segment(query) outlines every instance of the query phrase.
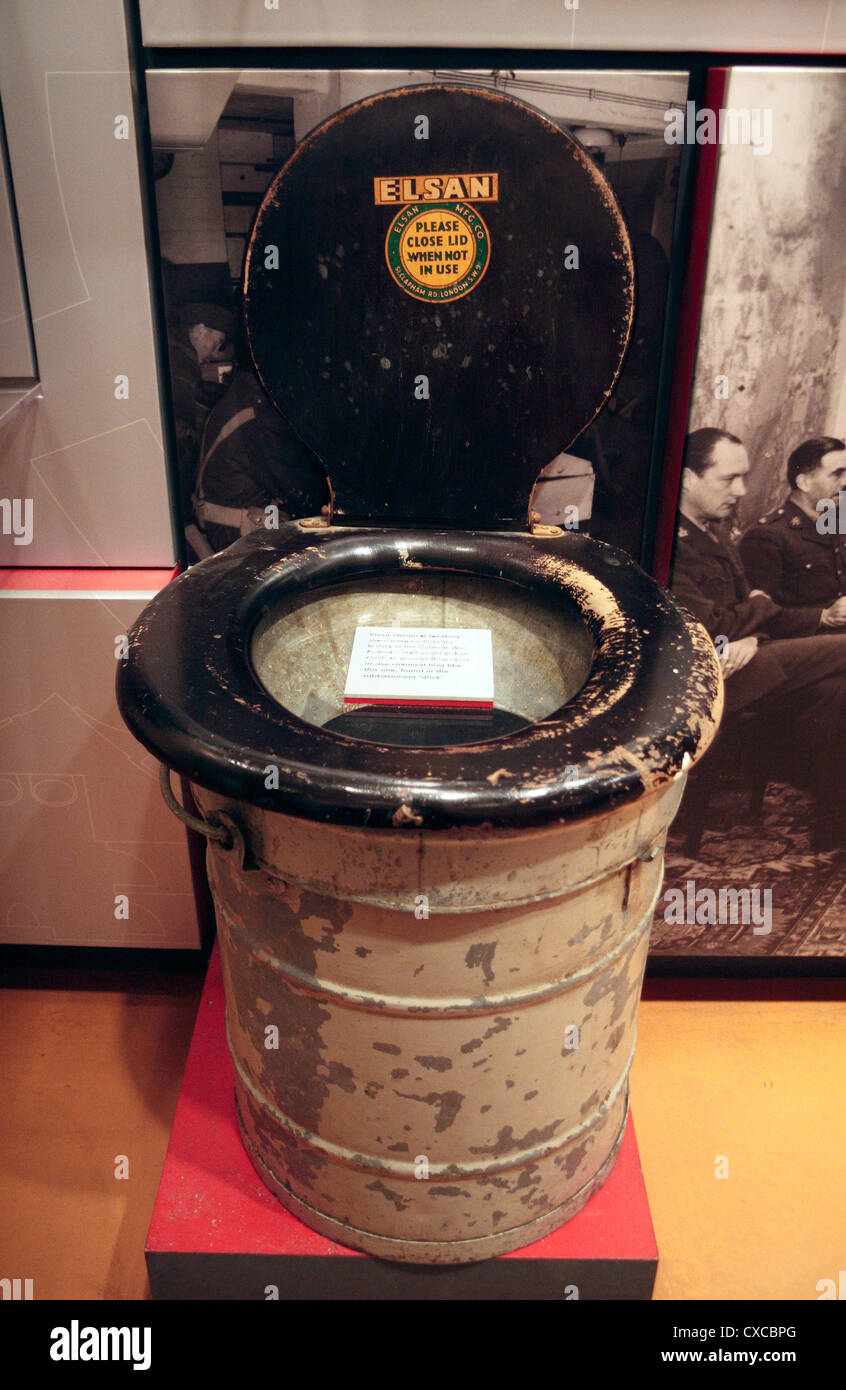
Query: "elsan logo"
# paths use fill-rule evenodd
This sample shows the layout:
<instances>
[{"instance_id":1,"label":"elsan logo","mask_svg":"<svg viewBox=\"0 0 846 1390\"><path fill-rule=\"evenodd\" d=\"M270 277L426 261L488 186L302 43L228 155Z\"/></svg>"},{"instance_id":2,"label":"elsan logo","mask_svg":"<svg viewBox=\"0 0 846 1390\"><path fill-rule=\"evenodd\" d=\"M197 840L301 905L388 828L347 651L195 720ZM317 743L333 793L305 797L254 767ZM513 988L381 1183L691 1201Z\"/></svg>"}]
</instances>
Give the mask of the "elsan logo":
<instances>
[{"instance_id":1,"label":"elsan logo","mask_svg":"<svg viewBox=\"0 0 846 1390\"><path fill-rule=\"evenodd\" d=\"M151 1327L105 1327L81 1326L75 1318L68 1327L54 1327L51 1332L50 1358L56 1361L133 1361L133 1370L148 1370L151 1364Z\"/></svg>"},{"instance_id":2,"label":"elsan logo","mask_svg":"<svg viewBox=\"0 0 846 1390\"><path fill-rule=\"evenodd\" d=\"M451 174L374 177L374 200L376 205L448 202L458 200L477 201L498 201L498 173L470 174Z\"/></svg>"}]
</instances>

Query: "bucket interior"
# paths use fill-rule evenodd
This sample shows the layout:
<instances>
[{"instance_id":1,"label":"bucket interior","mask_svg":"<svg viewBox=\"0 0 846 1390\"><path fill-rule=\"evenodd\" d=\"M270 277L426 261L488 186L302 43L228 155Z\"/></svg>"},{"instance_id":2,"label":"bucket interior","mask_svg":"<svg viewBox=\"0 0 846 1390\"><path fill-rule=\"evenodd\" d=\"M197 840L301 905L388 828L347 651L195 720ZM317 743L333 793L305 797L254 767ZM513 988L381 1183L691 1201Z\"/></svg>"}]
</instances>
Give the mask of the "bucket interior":
<instances>
[{"instance_id":1,"label":"bucket interior","mask_svg":"<svg viewBox=\"0 0 846 1390\"><path fill-rule=\"evenodd\" d=\"M357 739L406 746L438 746L489 741L544 719L570 701L584 685L594 660L594 644L577 607L563 596L554 600L506 580L493 580L460 573L423 571L413 574L370 575L283 599L258 622L249 644L253 671L261 686L288 711L307 722ZM490 630L493 665L493 705L491 709L345 703L344 694L356 631L358 627Z\"/></svg>"}]
</instances>

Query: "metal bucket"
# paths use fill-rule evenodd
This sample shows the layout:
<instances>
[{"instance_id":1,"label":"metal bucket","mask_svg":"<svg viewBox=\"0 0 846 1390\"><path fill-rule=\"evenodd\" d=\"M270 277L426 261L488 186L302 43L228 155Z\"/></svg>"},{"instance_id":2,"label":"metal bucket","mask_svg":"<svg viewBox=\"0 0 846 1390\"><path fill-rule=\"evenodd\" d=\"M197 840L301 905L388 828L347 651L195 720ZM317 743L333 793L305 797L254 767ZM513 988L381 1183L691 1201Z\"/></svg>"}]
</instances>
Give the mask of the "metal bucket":
<instances>
[{"instance_id":1,"label":"metal bucket","mask_svg":"<svg viewBox=\"0 0 846 1390\"><path fill-rule=\"evenodd\" d=\"M235 802L194 785L199 808L234 831L231 849L209 843L208 865L217 911L227 999L227 1025L243 1139L261 1177L286 1206L319 1232L360 1250L397 1260L457 1264L522 1247L557 1227L581 1208L610 1172L625 1126L637 1012L654 905L661 886L665 835L681 798L686 772L635 801L576 822L523 829L379 830L318 823Z\"/></svg>"}]
</instances>

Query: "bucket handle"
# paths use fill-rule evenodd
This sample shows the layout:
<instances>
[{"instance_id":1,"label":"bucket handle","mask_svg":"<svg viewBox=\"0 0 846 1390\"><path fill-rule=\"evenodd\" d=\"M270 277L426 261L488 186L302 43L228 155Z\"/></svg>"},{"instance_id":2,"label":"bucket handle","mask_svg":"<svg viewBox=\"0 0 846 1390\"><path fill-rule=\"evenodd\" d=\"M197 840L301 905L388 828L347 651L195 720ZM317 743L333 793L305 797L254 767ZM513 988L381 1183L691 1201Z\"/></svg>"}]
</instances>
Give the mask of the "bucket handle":
<instances>
[{"instance_id":1,"label":"bucket handle","mask_svg":"<svg viewBox=\"0 0 846 1390\"><path fill-rule=\"evenodd\" d=\"M164 764L160 765L160 787L162 796L169 810L189 828L221 844L222 848L232 848L234 840L232 830L214 817L207 820L191 815L175 798L170 781L170 769Z\"/></svg>"}]
</instances>

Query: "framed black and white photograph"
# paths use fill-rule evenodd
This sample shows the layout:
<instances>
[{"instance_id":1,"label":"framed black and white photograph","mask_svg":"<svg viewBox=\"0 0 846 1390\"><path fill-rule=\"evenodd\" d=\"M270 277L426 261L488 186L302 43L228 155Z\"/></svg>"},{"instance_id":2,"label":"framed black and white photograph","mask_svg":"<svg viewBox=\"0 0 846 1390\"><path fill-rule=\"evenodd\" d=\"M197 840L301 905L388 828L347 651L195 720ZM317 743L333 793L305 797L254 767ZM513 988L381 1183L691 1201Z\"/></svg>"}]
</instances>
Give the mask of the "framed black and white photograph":
<instances>
[{"instance_id":1,"label":"framed black and white photograph","mask_svg":"<svg viewBox=\"0 0 846 1390\"><path fill-rule=\"evenodd\" d=\"M846 352L846 71L734 69L725 92L729 135L721 144L678 507L670 588L706 627L721 658L725 690L724 720L714 747L691 776L680 816L670 831L665 886L653 926L652 956L688 960L843 960L846 956Z\"/></svg>"},{"instance_id":2,"label":"framed black and white photograph","mask_svg":"<svg viewBox=\"0 0 846 1390\"><path fill-rule=\"evenodd\" d=\"M327 472L269 400L254 370L242 331L241 290L244 261L253 221L269 186L296 147L320 122L353 102L379 91L434 81L502 92L539 109L578 141L606 176L622 206L632 244L637 284L635 316L627 358L607 406L577 439L561 439L559 452L543 465L531 504L539 521L578 530L619 546L648 567L651 553L653 496L663 452L661 396L672 373L672 280L680 242L680 178L693 157L690 145L670 137L667 113L684 111L690 88L688 71L548 69L488 71L447 69L383 70L155 70L146 73L158 257L166 320L179 534L188 563L220 550L264 521L265 507L274 506L282 518L316 515L328 501Z\"/></svg>"}]
</instances>

